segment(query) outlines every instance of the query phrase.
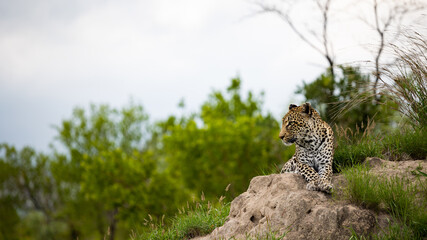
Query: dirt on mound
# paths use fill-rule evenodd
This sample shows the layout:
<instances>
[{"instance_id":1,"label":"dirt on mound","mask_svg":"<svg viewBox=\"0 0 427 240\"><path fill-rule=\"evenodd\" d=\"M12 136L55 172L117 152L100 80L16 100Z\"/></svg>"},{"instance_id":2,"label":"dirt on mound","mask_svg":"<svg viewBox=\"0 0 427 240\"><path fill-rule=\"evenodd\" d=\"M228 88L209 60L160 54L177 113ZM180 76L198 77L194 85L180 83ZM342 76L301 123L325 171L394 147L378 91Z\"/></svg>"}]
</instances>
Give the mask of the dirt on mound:
<instances>
[{"instance_id":1,"label":"dirt on mound","mask_svg":"<svg viewBox=\"0 0 427 240\"><path fill-rule=\"evenodd\" d=\"M219 239L231 239L262 238L273 235L277 237L286 234L284 239L349 239L352 231L361 234L376 232L387 227L391 218L385 214L381 214L335 199L331 195L316 191L305 190L306 182L301 175L290 173L254 177L251 181L248 190L233 200L228 218L224 225L216 229L209 235L197 238L198 240ZM390 162L376 158L370 158L365 163L372 167L371 172L375 174L396 175L405 175L410 177L410 171L420 166L427 169L427 161ZM333 177L332 181L336 189L342 189L345 185L345 179L338 175Z\"/></svg>"}]
</instances>

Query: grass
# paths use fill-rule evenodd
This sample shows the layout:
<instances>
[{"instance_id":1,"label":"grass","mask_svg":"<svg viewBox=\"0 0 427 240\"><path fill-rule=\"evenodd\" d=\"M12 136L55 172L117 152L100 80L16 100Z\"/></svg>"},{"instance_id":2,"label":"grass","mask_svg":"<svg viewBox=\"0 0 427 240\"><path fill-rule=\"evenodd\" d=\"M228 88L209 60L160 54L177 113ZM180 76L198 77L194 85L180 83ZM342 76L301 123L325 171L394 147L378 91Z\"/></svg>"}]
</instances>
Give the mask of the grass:
<instances>
[{"instance_id":1,"label":"grass","mask_svg":"<svg viewBox=\"0 0 427 240\"><path fill-rule=\"evenodd\" d=\"M356 126L356 130L354 131L349 128L343 128L335 125L334 129L336 142L337 145L334 153L333 168L334 172L339 172L343 169L360 164L368 157L382 157L382 147L379 140L379 135L373 133L375 128L375 124L373 121L369 121L366 127L362 126L360 127Z\"/></svg>"},{"instance_id":2,"label":"grass","mask_svg":"<svg viewBox=\"0 0 427 240\"><path fill-rule=\"evenodd\" d=\"M408 123L415 129L421 129L427 127L427 42L424 36L416 32L407 32L399 46L395 45L391 46L395 60L393 64L385 65L380 71L378 85L372 84L366 85L366 90L359 93L349 101L345 105L336 115L341 115L363 103L370 102L373 98L377 99L380 95L388 102L393 104Z\"/></svg>"},{"instance_id":3,"label":"grass","mask_svg":"<svg viewBox=\"0 0 427 240\"><path fill-rule=\"evenodd\" d=\"M345 191L346 197L353 203L361 206L367 208L378 210L381 200L377 190L377 186L379 179L375 176L371 175L366 167L361 165L360 165L344 170L343 173L348 183L348 187Z\"/></svg>"},{"instance_id":4,"label":"grass","mask_svg":"<svg viewBox=\"0 0 427 240\"><path fill-rule=\"evenodd\" d=\"M348 182L348 187L345 193L345 197L355 204L378 211L383 210L387 211L393 218L395 223L390 225L388 229L377 236L371 236L368 238L379 239L422 239L427 236L427 200L425 197L427 189L427 180L425 176L418 176L417 182L411 183L408 178L390 177L378 177L370 174L367 168L363 166L357 166L342 171ZM358 236L353 232L352 239L366 239L364 236Z\"/></svg>"},{"instance_id":5,"label":"grass","mask_svg":"<svg viewBox=\"0 0 427 240\"><path fill-rule=\"evenodd\" d=\"M223 225L229 213L230 208L230 204L222 202L223 198L222 197L216 205L212 205L209 201L205 201L202 194L202 203L196 202L191 207L189 204L181 209L179 209L179 213L172 219L169 226L165 226L162 219L160 223L157 223L151 218L143 223L150 229L146 232L141 234L134 233L131 237L132 240L142 240L148 239L152 240L163 239L173 240L189 239L198 236L202 236L211 233L215 228Z\"/></svg>"},{"instance_id":6,"label":"grass","mask_svg":"<svg viewBox=\"0 0 427 240\"><path fill-rule=\"evenodd\" d=\"M419 160L426 159L427 155L427 128L415 130L413 129L397 130L386 135L379 133L372 133L370 129L367 127L363 133L359 132L354 133L349 129L340 129L336 128L337 148L335 149L333 166L334 172L339 172L343 169L361 164L367 157L378 157L393 160L403 160L412 159Z\"/></svg>"},{"instance_id":7,"label":"grass","mask_svg":"<svg viewBox=\"0 0 427 240\"><path fill-rule=\"evenodd\" d=\"M383 151L387 153L390 160L398 160L404 154L413 159L426 159L427 151L427 130L425 127L424 129L402 132L398 131L388 135L384 139L382 144L383 146Z\"/></svg>"},{"instance_id":8,"label":"grass","mask_svg":"<svg viewBox=\"0 0 427 240\"><path fill-rule=\"evenodd\" d=\"M406 225L403 225L395 223L396 224L390 224L386 230L382 229L380 233L376 235L370 234L372 235L366 236L357 234L352 228L352 236L348 239L351 240L404 240L413 240L418 238L414 234L414 233L411 228Z\"/></svg>"},{"instance_id":9,"label":"grass","mask_svg":"<svg viewBox=\"0 0 427 240\"><path fill-rule=\"evenodd\" d=\"M363 140L359 142L350 143L346 143L345 141L338 142L338 146L334 153L333 168L334 172L340 172L342 169L362 163L367 157L381 157L383 156L382 152L383 148L374 138L370 137Z\"/></svg>"},{"instance_id":10,"label":"grass","mask_svg":"<svg viewBox=\"0 0 427 240\"><path fill-rule=\"evenodd\" d=\"M167 227L162 223L154 223L152 219L145 222L151 229L148 233L140 234L133 233L131 237L132 240L137 240L148 239L155 240L166 239L170 240L177 239L189 239L198 236L202 236L211 233L215 228L223 225L230 210L230 204L219 203L215 206L210 206L209 202L204 204L196 203L196 207L193 209L188 206L186 210L180 210L180 212L172 221L171 225ZM281 234L270 229L269 231L263 234L259 234L254 236L246 235L244 239L251 240L281 240L286 236L287 232Z\"/></svg>"},{"instance_id":11,"label":"grass","mask_svg":"<svg viewBox=\"0 0 427 240\"><path fill-rule=\"evenodd\" d=\"M382 93L392 101L397 104L402 115L406 116L410 123L415 128L424 128L427 124L427 42L423 36L416 32L405 35L405 42L403 42L401 46L392 45L392 48L396 57L396 63L390 66L386 66L383 70L384 78L381 78L381 86L377 86L382 89Z\"/></svg>"},{"instance_id":12,"label":"grass","mask_svg":"<svg viewBox=\"0 0 427 240\"><path fill-rule=\"evenodd\" d=\"M415 130L397 131L384 135L372 132L370 127L366 127L364 131L351 132L351 130L340 129L336 135L338 146L335 151L334 160L334 171L342 172L348 181L348 187L344 193L351 202L360 206L378 211L386 211L394 218L387 229L382 229L378 235L360 236L353 232L351 239L421 239L427 235L427 197L426 170L419 167L413 170L413 175L418 177L419 181L415 185L408 184L407 180L395 177L389 178L378 177L370 174L368 169L360 164L368 157L388 157L393 160L399 160L408 158L419 159L426 159L427 151L427 129ZM182 208L176 216L170 219L166 225L161 221L157 222L150 218L145 223L148 231L141 234L133 233L131 239L135 240L144 239L186 239L211 233L215 228L223 225L230 210L230 204L222 203L222 199L215 204L205 201L202 194L201 202ZM246 239L283 239L284 235L270 231L262 235L246 236ZM259 170L261 176L278 172L277 165L271 168Z\"/></svg>"}]
</instances>

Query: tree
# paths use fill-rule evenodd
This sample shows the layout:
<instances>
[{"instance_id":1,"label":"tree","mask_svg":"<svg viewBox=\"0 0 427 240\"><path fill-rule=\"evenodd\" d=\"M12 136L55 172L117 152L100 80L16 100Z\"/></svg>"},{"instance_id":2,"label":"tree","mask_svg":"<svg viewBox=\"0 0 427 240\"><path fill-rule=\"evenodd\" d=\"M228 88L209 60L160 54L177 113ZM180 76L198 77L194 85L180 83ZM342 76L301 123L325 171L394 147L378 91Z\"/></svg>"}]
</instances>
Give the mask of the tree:
<instances>
[{"instance_id":1,"label":"tree","mask_svg":"<svg viewBox=\"0 0 427 240\"><path fill-rule=\"evenodd\" d=\"M34 149L28 147L18 150L13 147L3 143L0 147L0 163L2 171L0 171L0 200L2 203L1 212L5 214L1 217L1 231L4 239L10 239L13 235L19 238L46 239L56 239L66 234L63 223L59 221L56 214L60 204L57 192L57 186L50 170L50 164L51 160L49 156L37 153Z\"/></svg>"},{"instance_id":2,"label":"tree","mask_svg":"<svg viewBox=\"0 0 427 240\"><path fill-rule=\"evenodd\" d=\"M341 74L336 81L332 78L329 71L322 74L313 83L305 83L297 89L296 93L304 96L306 101L309 101L319 112L322 118L330 124L336 124L342 127L347 127L354 129L358 126L367 126L370 120L374 118L380 119L385 123L389 121L389 118L393 112L388 104L377 105L373 101L373 97L368 92L370 79L369 75L362 74L358 67L342 66L338 66ZM344 112L347 102L356 98L363 100L352 109ZM364 96L359 95L364 93ZM384 102L382 98L380 101Z\"/></svg>"},{"instance_id":3,"label":"tree","mask_svg":"<svg viewBox=\"0 0 427 240\"><path fill-rule=\"evenodd\" d=\"M16 179L17 173L16 169L12 166L12 162L10 161L11 149L8 145L2 144L0 147L0 214L0 240L13 239L18 239L17 229L16 229L19 222L19 217L17 212L16 207L22 204L22 199L19 193L17 192L12 179Z\"/></svg>"},{"instance_id":4,"label":"tree","mask_svg":"<svg viewBox=\"0 0 427 240\"><path fill-rule=\"evenodd\" d=\"M186 117L179 118L172 116L167 120L159 123L158 127L162 133L162 143L164 157L168 164L168 169L176 179L182 179L184 185L197 193L204 192L208 198L220 197L227 185L231 183L230 194L235 195L243 191L248 185L250 179L275 164L279 164L284 161L282 147L278 138L279 126L277 121L268 113L262 113L262 97L255 97L252 92L248 93L246 99L242 98L240 91L240 78L233 78L226 92L214 91L202 106L199 112Z\"/></svg>"},{"instance_id":5,"label":"tree","mask_svg":"<svg viewBox=\"0 0 427 240\"><path fill-rule=\"evenodd\" d=\"M259 8L261 13L272 13L280 17L300 39L317 52L322 55L328 63L327 74L334 80L336 76L335 71L337 65L333 50L332 39L329 34L329 30L331 22L331 7L333 4L333 0L321 0L299 1L286 0L276 4L268 3L261 0L255 1L255 3ZM374 57L374 66L375 70L372 74L374 78L373 83L372 91L375 96L374 100L381 105L380 98L381 93L378 92L378 83L381 77L383 65L382 61L385 50L392 45L398 39L402 32L404 25L404 21L418 12L425 9L425 2L414 0L368 0L368 6L372 11L370 16L360 16L360 19L372 29L374 30L378 37L378 44L373 51ZM310 19L306 22L302 23L298 21L298 15L294 15L294 9L302 3L305 3L307 8L314 4L316 5L318 12L313 12L312 16L316 16L316 13L320 14L320 19L315 17L304 19Z\"/></svg>"},{"instance_id":6,"label":"tree","mask_svg":"<svg viewBox=\"0 0 427 240\"><path fill-rule=\"evenodd\" d=\"M182 203L186 192L179 192L178 188L170 178L157 170L157 164L150 151L144 151L143 135L145 131L147 117L141 106L132 105L119 111L104 105L99 106L91 105L89 116L84 109L80 108L75 109L71 118L63 121L61 126L57 127L59 141L67 151L65 154L57 154L58 161L54 164L56 177L65 187L60 190L64 193L68 193L71 206L70 208L75 210L75 205L90 208L92 216L89 217L95 224L101 237L108 235L113 239L119 225L124 229L128 229L132 223L141 222L149 212L159 215L173 211L178 203Z\"/></svg>"},{"instance_id":7,"label":"tree","mask_svg":"<svg viewBox=\"0 0 427 240\"><path fill-rule=\"evenodd\" d=\"M290 0L285 1L281 1L281 4L268 4L261 1L255 1L255 3L260 9L260 13L272 13L276 15L287 24L294 33L304 42L310 47L324 57L328 64L328 70L332 79L335 79L335 57L333 51L332 42L329 35L330 15L332 0L318 0L310 1L310 3L314 3L321 16L320 21L317 19L312 19L312 24L315 23L320 22L321 24L320 30L310 29L305 29L297 24L296 18L292 14L297 2Z\"/></svg>"},{"instance_id":8,"label":"tree","mask_svg":"<svg viewBox=\"0 0 427 240\"><path fill-rule=\"evenodd\" d=\"M402 32L403 21L412 14L417 12L425 8L424 4L418 1L396 1L392 0L384 1L372 0L371 8L374 15L370 18L366 17L361 17L362 21L367 24L370 28L374 29L378 36L379 43L374 52L374 62L375 66L374 79L373 93L375 96L376 101L379 101L380 94L378 92L378 83L381 78L382 71L381 70L381 58L384 54L384 50L392 45L398 39Z\"/></svg>"}]
</instances>

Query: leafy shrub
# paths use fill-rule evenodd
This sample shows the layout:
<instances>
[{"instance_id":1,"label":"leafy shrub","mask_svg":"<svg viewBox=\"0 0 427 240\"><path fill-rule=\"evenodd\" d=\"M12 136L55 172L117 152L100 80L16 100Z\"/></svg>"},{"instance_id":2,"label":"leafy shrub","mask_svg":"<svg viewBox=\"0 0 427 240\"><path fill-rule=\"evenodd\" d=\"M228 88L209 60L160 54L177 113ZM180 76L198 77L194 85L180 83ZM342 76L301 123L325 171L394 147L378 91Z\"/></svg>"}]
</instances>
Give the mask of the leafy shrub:
<instances>
[{"instance_id":1,"label":"leafy shrub","mask_svg":"<svg viewBox=\"0 0 427 240\"><path fill-rule=\"evenodd\" d=\"M212 199L221 194L225 186L231 183L230 194L236 196L246 189L251 178L274 164L283 163L285 154L283 146L278 139L279 125L271 114L262 112L262 97L255 97L250 91L244 99L240 91L240 79L236 78L232 80L231 84L225 93L217 91L213 92L201 108L200 112L189 116L185 116L181 118L171 117L166 121L158 123L157 133L160 137L162 156L165 160L169 172L178 179L182 179L182 185L196 192L205 192L208 199Z\"/></svg>"},{"instance_id":2,"label":"leafy shrub","mask_svg":"<svg viewBox=\"0 0 427 240\"><path fill-rule=\"evenodd\" d=\"M310 83L303 82L303 85L298 87L296 93L304 96L306 101L310 102L320 114L323 120L330 124L334 123L346 128L356 130L357 125L367 125L372 117L376 115L376 119L380 119L383 123L388 124L390 117L395 112L390 104L379 104L375 103L374 99L371 95L371 91L369 87L370 81L370 76L363 73L358 67L346 66L337 66L337 76L335 80L329 68L322 74L316 80ZM386 98L382 97L377 101L384 103ZM348 107L348 102L352 103L351 107Z\"/></svg>"},{"instance_id":3,"label":"leafy shrub","mask_svg":"<svg viewBox=\"0 0 427 240\"><path fill-rule=\"evenodd\" d=\"M339 112L338 116L342 116L356 108L362 105L372 103L372 98L378 98L375 93L380 93L380 99L384 99L383 104L379 101L377 105L394 106L414 129L421 129L427 127L427 42L423 36L415 32L412 34L406 34L406 41L401 44L402 46L393 45L392 47L396 60L393 64L384 66L377 86L369 82L365 82L363 87L359 93L354 95L351 99L348 99Z\"/></svg>"}]
</instances>

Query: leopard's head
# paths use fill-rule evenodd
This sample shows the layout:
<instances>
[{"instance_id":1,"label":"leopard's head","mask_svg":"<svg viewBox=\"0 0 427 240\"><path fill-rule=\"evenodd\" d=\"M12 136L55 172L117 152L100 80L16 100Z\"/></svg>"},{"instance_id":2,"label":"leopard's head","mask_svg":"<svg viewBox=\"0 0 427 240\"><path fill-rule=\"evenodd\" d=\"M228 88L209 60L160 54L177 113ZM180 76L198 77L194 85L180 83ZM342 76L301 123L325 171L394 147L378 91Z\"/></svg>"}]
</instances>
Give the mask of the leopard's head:
<instances>
[{"instance_id":1,"label":"leopard's head","mask_svg":"<svg viewBox=\"0 0 427 240\"><path fill-rule=\"evenodd\" d=\"M282 127L280 132L279 137L286 146L289 146L294 143L299 139L303 139L306 136L310 134L311 130L311 125L310 120L314 117L313 115L317 113L308 102L300 106L297 106L293 104L290 105L288 113L283 117L282 122Z\"/></svg>"}]
</instances>

